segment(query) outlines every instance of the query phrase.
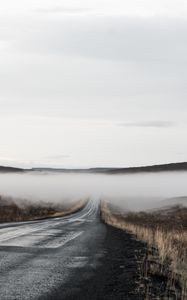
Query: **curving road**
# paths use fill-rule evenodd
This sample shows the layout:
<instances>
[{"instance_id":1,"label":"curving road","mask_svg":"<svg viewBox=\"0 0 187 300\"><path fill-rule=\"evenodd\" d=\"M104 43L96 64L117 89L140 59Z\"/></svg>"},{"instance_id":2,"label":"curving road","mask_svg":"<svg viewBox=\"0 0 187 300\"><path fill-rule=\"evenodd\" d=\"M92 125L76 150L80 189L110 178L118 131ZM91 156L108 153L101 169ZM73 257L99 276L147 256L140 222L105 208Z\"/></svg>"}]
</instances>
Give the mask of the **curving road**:
<instances>
[{"instance_id":1,"label":"curving road","mask_svg":"<svg viewBox=\"0 0 187 300\"><path fill-rule=\"evenodd\" d=\"M63 299L67 296L68 298L76 292L76 288L71 280L75 275L80 279L79 273L86 267L86 276L90 277L97 266L100 258L104 253L102 247L106 229L99 221L99 201L89 201L84 209L70 216L30 222L2 224L0 226L0 299L36 299L54 299L53 295L59 291L55 298ZM72 287L63 289L67 284Z\"/></svg>"},{"instance_id":2,"label":"curving road","mask_svg":"<svg viewBox=\"0 0 187 300\"><path fill-rule=\"evenodd\" d=\"M94 200L90 200L83 210L67 217L28 222L3 224L0 225L0 300L80 300L118 300L129 299L136 300L145 299L139 288L139 281L140 273L138 264L144 252L143 247L141 243L132 239L129 235L122 231L106 226L100 222L99 211L99 201Z\"/></svg>"}]
</instances>

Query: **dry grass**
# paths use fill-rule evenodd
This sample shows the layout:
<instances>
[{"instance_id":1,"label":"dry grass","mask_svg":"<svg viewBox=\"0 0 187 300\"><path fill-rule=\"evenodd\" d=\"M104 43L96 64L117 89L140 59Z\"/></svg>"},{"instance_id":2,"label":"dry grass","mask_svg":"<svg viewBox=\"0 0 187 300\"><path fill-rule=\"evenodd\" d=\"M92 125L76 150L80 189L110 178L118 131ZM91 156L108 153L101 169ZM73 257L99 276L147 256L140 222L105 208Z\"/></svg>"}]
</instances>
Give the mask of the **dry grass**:
<instances>
[{"instance_id":1,"label":"dry grass","mask_svg":"<svg viewBox=\"0 0 187 300\"><path fill-rule=\"evenodd\" d=\"M102 218L106 223L118 228L125 230L135 235L139 239L147 242L151 249L157 249L159 254L159 263L157 260L156 267L153 269L162 274L167 275L171 285L179 281L182 292L181 299L186 299L187 287L187 208L178 206L165 210L152 213L138 213L122 214L116 211L115 208L105 202L102 202L101 209ZM151 258L149 254L149 260L154 260L153 250L152 253Z\"/></svg>"},{"instance_id":2,"label":"dry grass","mask_svg":"<svg viewBox=\"0 0 187 300\"><path fill-rule=\"evenodd\" d=\"M83 200L78 201L75 203L67 204L55 205L51 203L33 203L33 204L27 200L19 200L13 201L15 200L9 197L4 197L0 196L0 222L1 222L23 221L40 219L54 217L60 217L74 213L78 211L83 208L87 201Z\"/></svg>"}]
</instances>

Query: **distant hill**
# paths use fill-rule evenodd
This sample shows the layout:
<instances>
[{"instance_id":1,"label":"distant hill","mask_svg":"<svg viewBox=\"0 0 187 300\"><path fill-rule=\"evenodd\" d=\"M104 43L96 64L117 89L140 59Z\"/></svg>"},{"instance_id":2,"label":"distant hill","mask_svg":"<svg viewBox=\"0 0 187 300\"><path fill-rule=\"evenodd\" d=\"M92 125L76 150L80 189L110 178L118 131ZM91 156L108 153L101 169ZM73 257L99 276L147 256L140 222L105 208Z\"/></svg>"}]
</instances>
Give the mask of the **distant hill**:
<instances>
[{"instance_id":1,"label":"distant hill","mask_svg":"<svg viewBox=\"0 0 187 300\"><path fill-rule=\"evenodd\" d=\"M187 162L184 162L180 163L175 163L158 165L146 166L135 167L119 168L99 168L79 169L72 169L56 168L58 169L52 168L34 168L31 170L36 171L59 172L68 173L85 173L114 174L128 174L132 173L151 172L157 172L176 171L187 171Z\"/></svg>"},{"instance_id":2,"label":"distant hill","mask_svg":"<svg viewBox=\"0 0 187 300\"><path fill-rule=\"evenodd\" d=\"M162 206L172 206L181 205L187 207L187 196L183 196L179 197L175 197L166 199L161 203L160 201L160 206L162 203Z\"/></svg>"},{"instance_id":3,"label":"distant hill","mask_svg":"<svg viewBox=\"0 0 187 300\"><path fill-rule=\"evenodd\" d=\"M0 167L0 173L7 173L12 172L10 173L15 172L13 173L18 172L23 172L24 170L20 168L9 167L1 166Z\"/></svg>"},{"instance_id":4,"label":"distant hill","mask_svg":"<svg viewBox=\"0 0 187 300\"><path fill-rule=\"evenodd\" d=\"M50 172L71 173L86 173L107 174L130 174L134 173L151 172L159 172L180 171L187 171L187 162L183 162L179 163L174 163L157 165L147 166L134 167L118 168L97 168L79 169L75 169L55 168L38 168L26 169L16 168L10 167L0 166L0 172L25 172L27 171L32 172L36 171L41 172Z\"/></svg>"}]
</instances>

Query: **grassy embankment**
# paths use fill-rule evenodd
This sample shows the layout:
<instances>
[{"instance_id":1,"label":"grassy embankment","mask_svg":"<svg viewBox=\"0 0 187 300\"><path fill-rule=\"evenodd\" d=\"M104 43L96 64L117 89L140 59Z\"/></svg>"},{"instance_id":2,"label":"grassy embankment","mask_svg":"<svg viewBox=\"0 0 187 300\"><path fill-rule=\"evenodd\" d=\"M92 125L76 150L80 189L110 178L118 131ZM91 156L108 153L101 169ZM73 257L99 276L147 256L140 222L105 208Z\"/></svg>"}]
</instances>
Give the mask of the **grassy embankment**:
<instances>
[{"instance_id":1,"label":"grassy embankment","mask_svg":"<svg viewBox=\"0 0 187 300\"><path fill-rule=\"evenodd\" d=\"M59 204L45 203L42 202L38 203L32 203L27 200L18 200L14 201L12 198L8 197L4 197L0 196L0 222L1 222L23 221L40 219L52 217L60 217L68 215L76 212L83 208L86 203L86 201L85 200L81 200L70 204L66 203Z\"/></svg>"},{"instance_id":2,"label":"grassy embankment","mask_svg":"<svg viewBox=\"0 0 187 300\"><path fill-rule=\"evenodd\" d=\"M180 299L186 299L187 295L187 208L179 206L174 207L149 213L144 212L138 213L122 213L110 204L106 202L102 202L101 207L101 216L103 221L108 224L126 231L135 235L139 239L145 241L149 246L149 250L147 255L143 264L143 271L145 278L149 273L154 275L167 277L168 285L174 289L179 285L180 293Z\"/></svg>"}]
</instances>

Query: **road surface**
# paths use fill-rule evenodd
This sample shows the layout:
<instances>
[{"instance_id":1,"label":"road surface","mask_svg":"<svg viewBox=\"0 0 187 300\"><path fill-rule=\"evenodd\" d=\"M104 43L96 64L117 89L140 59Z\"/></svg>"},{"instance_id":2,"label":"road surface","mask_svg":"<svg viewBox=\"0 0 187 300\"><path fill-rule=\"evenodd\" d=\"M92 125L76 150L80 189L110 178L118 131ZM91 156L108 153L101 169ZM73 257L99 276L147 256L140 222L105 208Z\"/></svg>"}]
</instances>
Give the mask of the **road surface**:
<instances>
[{"instance_id":1,"label":"road surface","mask_svg":"<svg viewBox=\"0 0 187 300\"><path fill-rule=\"evenodd\" d=\"M32 299L37 300L64 299L143 299L140 295L136 296L136 279L137 264L135 259L136 255L135 250L140 244L134 245L135 241L130 241L133 245L129 244L129 237L125 236L121 238L119 231L106 226L100 222L98 201L89 201L84 209L70 216L29 222L1 224L0 227L0 299L4 300L21 299L25 300ZM126 263L124 260L124 254L126 257ZM130 268L130 272L126 269Z\"/></svg>"}]
</instances>

